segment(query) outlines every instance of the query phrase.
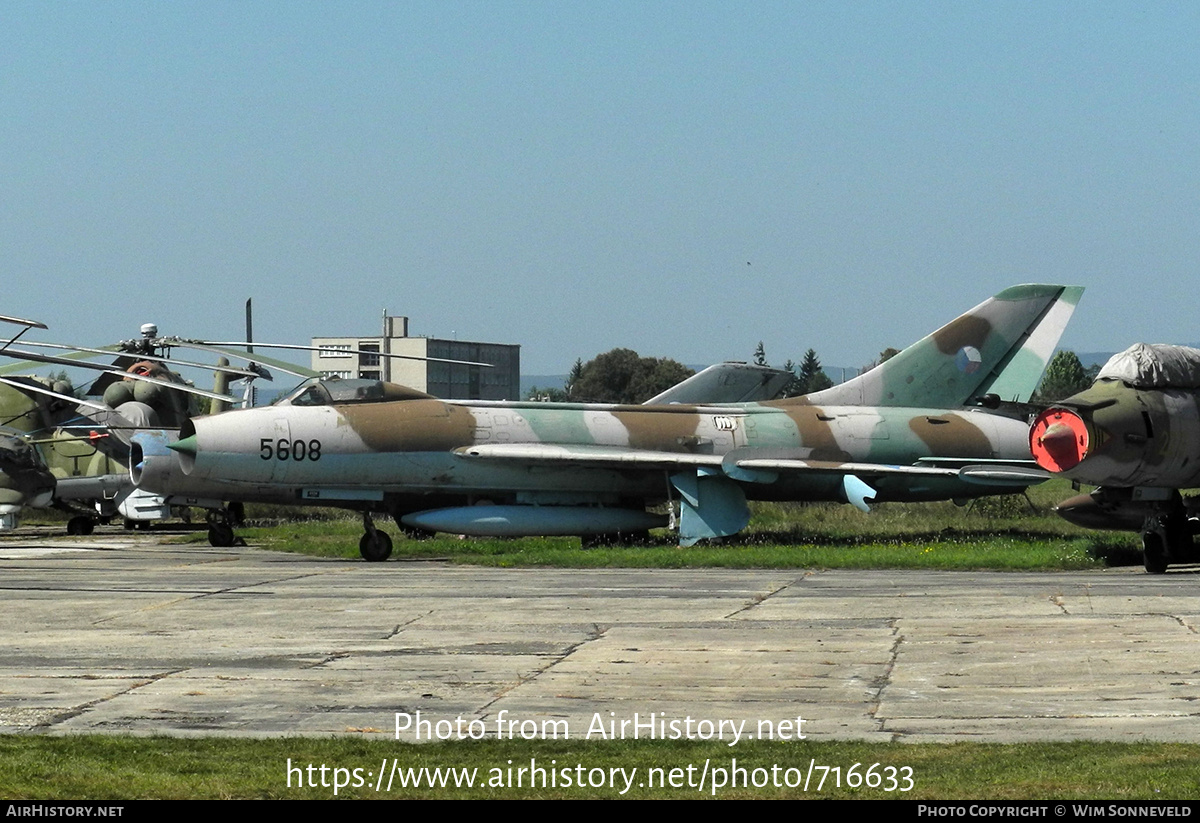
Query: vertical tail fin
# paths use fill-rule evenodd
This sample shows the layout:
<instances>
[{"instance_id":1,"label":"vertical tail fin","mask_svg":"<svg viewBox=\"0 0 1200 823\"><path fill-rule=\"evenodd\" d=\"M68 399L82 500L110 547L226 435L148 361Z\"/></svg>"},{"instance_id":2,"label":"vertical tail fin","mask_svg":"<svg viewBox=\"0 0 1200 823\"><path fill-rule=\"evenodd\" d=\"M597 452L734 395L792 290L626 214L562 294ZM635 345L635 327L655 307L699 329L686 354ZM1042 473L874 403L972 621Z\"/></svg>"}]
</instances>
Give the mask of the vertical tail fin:
<instances>
[{"instance_id":1,"label":"vertical tail fin","mask_svg":"<svg viewBox=\"0 0 1200 823\"><path fill-rule=\"evenodd\" d=\"M1026 402L1036 388L1081 295L1083 287L1033 284L1007 288L877 367L845 383L804 397L801 401L821 405L858 405L955 408L983 394L994 393L1005 401Z\"/></svg>"}]
</instances>

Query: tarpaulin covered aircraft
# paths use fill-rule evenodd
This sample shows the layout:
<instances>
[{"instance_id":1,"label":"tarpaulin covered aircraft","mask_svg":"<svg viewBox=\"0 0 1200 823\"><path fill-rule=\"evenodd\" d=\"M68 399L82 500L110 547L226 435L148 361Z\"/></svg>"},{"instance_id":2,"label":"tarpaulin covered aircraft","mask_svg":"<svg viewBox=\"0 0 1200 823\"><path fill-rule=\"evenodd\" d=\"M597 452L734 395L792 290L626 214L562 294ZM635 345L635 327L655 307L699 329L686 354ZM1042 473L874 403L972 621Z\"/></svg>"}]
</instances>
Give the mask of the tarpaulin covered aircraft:
<instances>
[{"instance_id":1,"label":"tarpaulin covered aircraft","mask_svg":"<svg viewBox=\"0 0 1200 823\"><path fill-rule=\"evenodd\" d=\"M1171 562L1194 561L1193 535L1198 531L1196 499L1184 499L1179 490L1200 486L1200 350L1179 346L1138 344L1108 360L1091 387L1051 406L1035 419L1030 434L1032 454L1042 468L1100 488L1065 501L1056 509L1063 518L1086 527L1141 532L1145 567L1151 573L1163 573Z\"/></svg>"}]
</instances>

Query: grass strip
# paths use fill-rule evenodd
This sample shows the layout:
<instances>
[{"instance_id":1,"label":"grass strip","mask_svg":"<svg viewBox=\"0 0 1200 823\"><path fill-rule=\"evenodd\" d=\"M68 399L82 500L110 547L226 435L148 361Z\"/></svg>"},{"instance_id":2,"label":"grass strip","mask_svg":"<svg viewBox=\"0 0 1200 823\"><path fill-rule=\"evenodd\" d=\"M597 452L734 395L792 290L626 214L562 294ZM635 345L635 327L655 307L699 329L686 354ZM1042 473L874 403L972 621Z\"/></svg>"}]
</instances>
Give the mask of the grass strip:
<instances>
[{"instance_id":1,"label":"grass strip","mask_svg":"<svg viewBox=\"0 0 1200 823\"><path fill-rule=\"evenodd\" d=\"M0 795L15 800L64 800L333 798L336 779L338 798L686 798L852 798L930 800L1194 799L1200 780L1200 746L1159 743L1120 744L1097 742L997 744L923 744L801 741L793 742L744 741L733 747L721 742L493 740L415 744L357 737L256 739L139 737L89 735L63 736L0 736ZM395 773L390 791L375 789L380 769ZM880 786L867 787L867 773L875 763ZM474 787L456 786L465 771L474 776ZM546 770L530 784L530 765ZM431 769L446 785L428 786ZM421 785L400 787L401 774L411 783L420 778ZM740 785L727 785L735 773Z\"/></svg>"}]
</instances>

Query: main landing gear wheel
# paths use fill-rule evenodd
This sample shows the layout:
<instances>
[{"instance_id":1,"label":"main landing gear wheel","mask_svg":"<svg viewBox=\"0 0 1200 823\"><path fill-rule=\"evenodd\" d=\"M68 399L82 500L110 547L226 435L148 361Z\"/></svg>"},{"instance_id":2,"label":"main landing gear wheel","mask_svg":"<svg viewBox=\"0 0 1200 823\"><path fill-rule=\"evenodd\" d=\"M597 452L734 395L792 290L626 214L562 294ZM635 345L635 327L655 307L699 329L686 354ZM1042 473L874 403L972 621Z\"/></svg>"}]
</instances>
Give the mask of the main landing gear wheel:
<instances>
[{"instance_id":1,"label":"main landing gear wheel","mask_svg":"<svg viewBox=\"0 0 1200 823\"><path fill-rule=\"evenodd\" d=\"M221 509L219 510L210 510L206 515L206 519L209 525L208 538L210 545L214 547L225 548L237 545L245 545L235 535L227 510Z\"/></svg>"},{"instance_id":2,"label":"main landing gear wheel","mask_svg":"<svg viewBox=\"0 0 1200 823\"><path fill-rule=\"evenodd\" d=\"M391 555L393 546L391 538L387 533L376 528L369 513L364 513L364 525L365 533L359 543L360 554L365 561L372 562L381 562L387 560Z\"/></svg>"},{"instance_id":3,"label":"main landing gear wheel","mask_svg":"<svg viewBox=\"0 0 1200 823\"><path fill-rule=\"evenodd\" d=\"M90 517L82 516L76 516L69 519L67 526L67 534L73 536L81 536L93 534L94 529L94 522Z\"/></svg>"}]
</instances>

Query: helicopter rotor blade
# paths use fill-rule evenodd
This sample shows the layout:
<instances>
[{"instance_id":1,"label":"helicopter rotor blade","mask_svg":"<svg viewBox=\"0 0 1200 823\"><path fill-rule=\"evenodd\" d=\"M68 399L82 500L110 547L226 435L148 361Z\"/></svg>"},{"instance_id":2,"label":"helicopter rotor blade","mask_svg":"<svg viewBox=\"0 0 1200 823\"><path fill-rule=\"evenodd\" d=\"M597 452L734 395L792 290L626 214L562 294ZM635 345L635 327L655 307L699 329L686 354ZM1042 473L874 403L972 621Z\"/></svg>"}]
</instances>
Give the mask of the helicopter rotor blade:
<instances>
[{"instance_id":1,"label":"helicopter rotor blade","mask_svg":"<svg viewBox=\"0 0 1200 823\"><path fill-rule=\"evenodd\" d=\"M78 398L51 390L39 385L20 381L0 376L0 383L11 386L21 391L28 391L56 398L81 406L104 411L109 411L108 406L88 400Z\"/></svg>"},{"instance_id":2,"label":"helicopter rotor blade","mask_svg":"<svg viewBox=\"0 0 1200 823\"><path fill-rule=\"evenodd\" d=\"M93 354L100 356L130 357L136 360L144 360L200 368L213 371L220 371L252 378L261 376L257 372L233 366L219 366L212 364L188 361L137 352L130 352L119 349L94 348L29 341L23 341L23 345Z\"/></svg>"},{"instance_id":3,"label":"helicopter rotor blade","mask_svg":"<svg viewBox=\"0 0 1200 823\"><path fill-rule=\"evenodd\" d=\"M32 328L47 329L46 325L38 321L34 321L5 315L0 315L0 321L16 325L25 326L0 346L0 351L2 351L12 344L24 334Z\"/></svg>"},{"instance_id":4,"label":"helicopter rotor blade","mask_svg":"<svg viewBox=\"0 0 1200 823\"><path fill-rule=\"evenodd\" d=\"M25 326L29 328L48 329L48 326L38 321L34 321L5 315L0 315L0 321L12 324Z\"/></svg>"},{"instance_id":5,"label":"helicopter rotor blade","mask_svg":"<svg viewBox=\"0 0 1200 823\"><path fill-rule=\"evenodd\" d=\"M481 362L401 354L378 351L364 351L356 349L341 349L338 354L351 354L366 355L431 362L446 363L450 364L494 368L494 364ZM273 344L257 342L231 342L227 341L219 342L199 341L205 345L216 346L249 346L310 351L321 351L322 347L307 346L295 344Z\"/></svg>"},{"instance_id":6,"label":"helicopter rotor blade","mask_svg":"<svg viewBox=\"0 0 1200 823\"><path fill-rule=\"evenodd\" d=\"M58 365L86 368L107 373L126 379L149 383L201 396L233 403L239 402L236 398L179 383L123 371L118 368L34 353L26 351L10 350L3 350L0 354L32 361Z\"/></svg>"},{"instance_id":7,"label":"helicopter rotor blade","mask_svg":"<svg viewBox=\"0 0 1200 823\"><path fill-rule=\"evenodd\" d=\"M263 357L258 352L251 355L233 350L222 348L217 345L179 338L159 338L154 341L156 345L163 347L172 347L187 348L204 351L254 363L259 362L264 363L282 372L306 379L312 377L320 376L319 372L272 358ZM255 347L264 345L259 343L253 343Z\"/></svg>"}]
</instances>

